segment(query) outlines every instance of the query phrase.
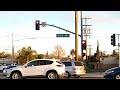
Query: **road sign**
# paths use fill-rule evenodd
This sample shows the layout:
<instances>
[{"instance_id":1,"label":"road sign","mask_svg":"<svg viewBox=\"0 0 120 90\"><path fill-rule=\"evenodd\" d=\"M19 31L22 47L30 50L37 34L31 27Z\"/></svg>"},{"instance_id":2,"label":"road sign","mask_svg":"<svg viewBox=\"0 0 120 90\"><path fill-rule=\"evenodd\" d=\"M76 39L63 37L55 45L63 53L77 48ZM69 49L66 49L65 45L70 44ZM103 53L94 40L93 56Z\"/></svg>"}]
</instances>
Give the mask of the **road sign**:
<instances>
[{"instance_id":1,"label":"road sign","mask_svg":"<svg viewBox=\"0 0 120 90\"><path fill-rule=\"evenodd\" d=\"M46 26L46 22L42 22L42 26L45 27Z\"/></svg>"},{"instance_id":2,"label":"road sign","mask_svg":"<svg viewBox=\"0 0 120 90\"><path fill-rule=\"evenodd\" d=\"M56 37L70 37L70 34L56 34Z\"/></svg>"}]
</instances>

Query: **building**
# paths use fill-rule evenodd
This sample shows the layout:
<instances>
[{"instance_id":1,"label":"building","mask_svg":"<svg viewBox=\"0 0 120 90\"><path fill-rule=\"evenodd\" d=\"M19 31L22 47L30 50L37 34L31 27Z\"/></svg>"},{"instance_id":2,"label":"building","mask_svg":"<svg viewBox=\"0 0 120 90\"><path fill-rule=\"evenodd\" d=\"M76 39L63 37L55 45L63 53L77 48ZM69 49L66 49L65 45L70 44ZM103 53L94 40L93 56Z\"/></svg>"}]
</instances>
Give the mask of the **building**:
<instances>
[{"instance_id":1,"label":"building","mask_svg":"<svg viewBox=\"0 0 120 90\"><path fill-rule=\"evenodd\" d=\"M12 64L13 62L13 60L12 59L4 58L0 58L0 64Z\"/></svg>"}]
</instances>

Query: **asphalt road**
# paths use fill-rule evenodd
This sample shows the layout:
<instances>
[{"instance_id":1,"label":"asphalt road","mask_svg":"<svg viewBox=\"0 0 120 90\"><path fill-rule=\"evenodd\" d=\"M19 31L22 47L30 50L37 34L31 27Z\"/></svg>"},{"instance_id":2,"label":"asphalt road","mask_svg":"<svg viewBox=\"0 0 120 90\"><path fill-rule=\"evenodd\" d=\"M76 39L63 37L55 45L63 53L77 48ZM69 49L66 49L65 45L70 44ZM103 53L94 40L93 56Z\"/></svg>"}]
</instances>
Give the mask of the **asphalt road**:
<instances>
[{"instance_id":1,"label":"asphalt road","mask_svg":"<svg viewBox=\"0 0 120 90\"><path fill-rule=\"evenodd\" d=\"M87 73L86 75L82 76L79 78L73 78L75 77L67 78L68 79L104 79L103 74L101 73ZM9 79L4 76L3 75L1 71L0 74L0 79ZM48 79L46 78L25 78L28 79ZM67 79L65 78L59 78L62 79Z\"/></svg>"}]
</instances>

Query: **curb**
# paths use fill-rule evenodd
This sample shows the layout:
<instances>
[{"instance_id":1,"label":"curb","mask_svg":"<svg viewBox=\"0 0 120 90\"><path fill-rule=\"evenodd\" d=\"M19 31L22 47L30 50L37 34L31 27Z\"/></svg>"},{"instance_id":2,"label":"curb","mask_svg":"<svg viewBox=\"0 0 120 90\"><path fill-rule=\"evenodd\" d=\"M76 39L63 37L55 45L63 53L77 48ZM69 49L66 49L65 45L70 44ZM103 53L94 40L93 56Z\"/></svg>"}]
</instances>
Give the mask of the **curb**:
<instances>
[{"instance_id":1,"label":"curb","mask_svg":"<svg viewBox=\"0 0 120 90\"><path fill-rule=\"evenodd\" d=\"M84 75L80 77L84 77L82 78L86 77L93 78L98 78L96 77L101 78L103 78L103 76L104 78L103 73L97 72L95 73L87 73Z\"/></svg>"}]
</instances>

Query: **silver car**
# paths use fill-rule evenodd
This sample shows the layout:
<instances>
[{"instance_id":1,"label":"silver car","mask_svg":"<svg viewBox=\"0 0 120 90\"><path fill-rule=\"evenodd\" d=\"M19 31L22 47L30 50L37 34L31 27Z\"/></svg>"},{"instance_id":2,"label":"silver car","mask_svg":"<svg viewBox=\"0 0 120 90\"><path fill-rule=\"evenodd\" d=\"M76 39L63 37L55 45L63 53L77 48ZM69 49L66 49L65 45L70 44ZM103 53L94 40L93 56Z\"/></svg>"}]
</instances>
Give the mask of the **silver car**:
<instances>
[{"instance_id":1,"label":"silver car","mask_svg":"<svg viewBox=\"0 0 120 90\"><path fill-rule=\"evenodd\" d=\"M7 70L11 68L16 67L16 65L8 65L7 68L6 67L3 71L3 76L6 76L7 72Z\"/></svg>"},{"instance_id":2,"label":"silver car","mask_svg":"<svg viewBox=\"0 0 120 90\"><path fill-rule=\"evenodd\" d=\"M86 73L85 67L81 62L77 61L62 61L62 62L65 66L65 72L66 70L64 77L67 78L72 77L70 76L79 77L82 75L85 75Z\"/></svg>"}]
</instances>

